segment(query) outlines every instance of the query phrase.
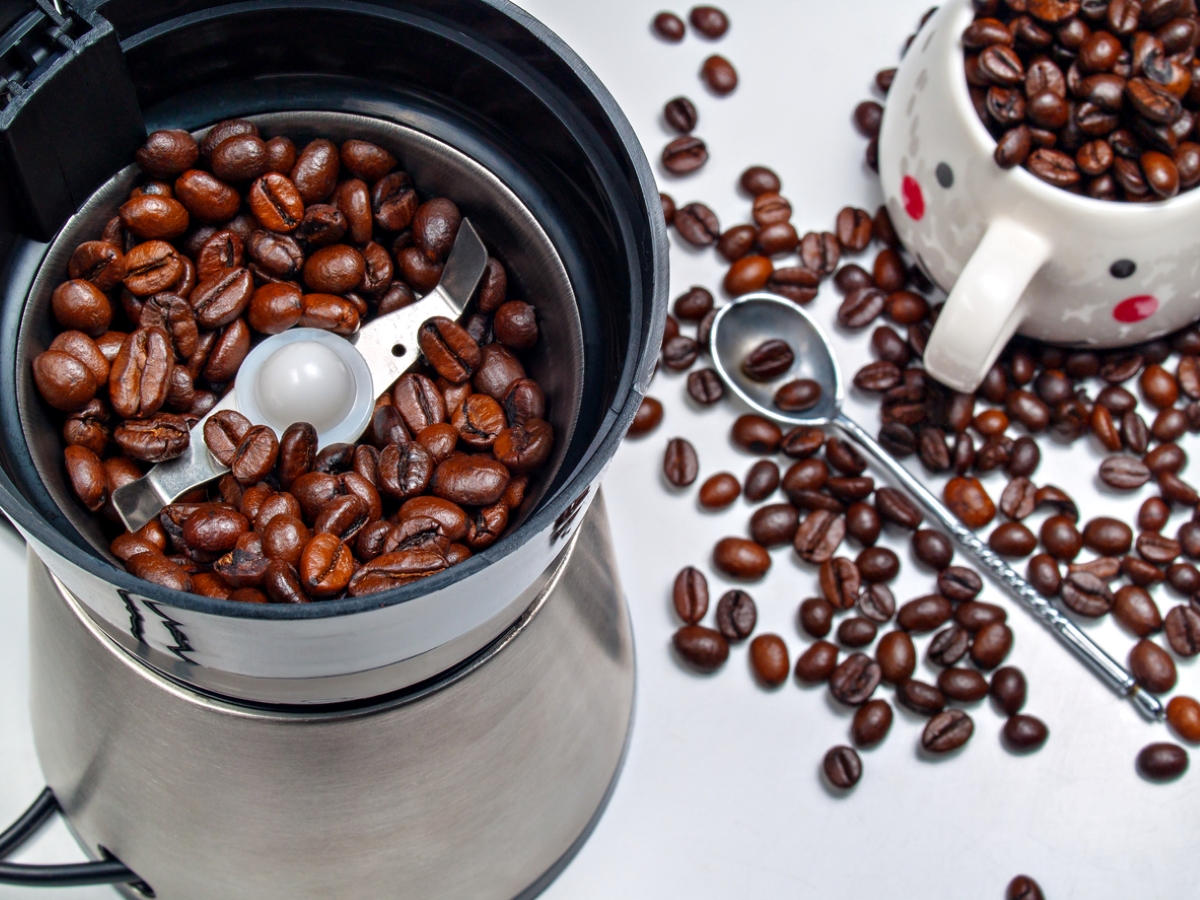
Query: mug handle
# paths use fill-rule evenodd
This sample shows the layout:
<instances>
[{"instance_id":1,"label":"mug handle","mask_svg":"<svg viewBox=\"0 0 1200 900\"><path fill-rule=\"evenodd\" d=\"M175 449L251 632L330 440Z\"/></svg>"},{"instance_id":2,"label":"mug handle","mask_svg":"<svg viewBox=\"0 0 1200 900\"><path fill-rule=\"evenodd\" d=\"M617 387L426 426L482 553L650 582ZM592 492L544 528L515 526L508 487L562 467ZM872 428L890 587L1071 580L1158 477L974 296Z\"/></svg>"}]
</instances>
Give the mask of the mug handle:
<instances>
[{"instance_id":1,"label":"mug handle","mask_svg":"<svg viewBox=\"0 0 1200 900\"><path fill-rule=\"evenodd\" d=\"M930 374L955 390L971 394L978 386L1024 318L1020 302L1026 288L1051 255L1051 243L1038 234L1007 219L999 219L992 222L955 284L942 308L926 346L923 363Z\"/></svg>"}]
</instances>

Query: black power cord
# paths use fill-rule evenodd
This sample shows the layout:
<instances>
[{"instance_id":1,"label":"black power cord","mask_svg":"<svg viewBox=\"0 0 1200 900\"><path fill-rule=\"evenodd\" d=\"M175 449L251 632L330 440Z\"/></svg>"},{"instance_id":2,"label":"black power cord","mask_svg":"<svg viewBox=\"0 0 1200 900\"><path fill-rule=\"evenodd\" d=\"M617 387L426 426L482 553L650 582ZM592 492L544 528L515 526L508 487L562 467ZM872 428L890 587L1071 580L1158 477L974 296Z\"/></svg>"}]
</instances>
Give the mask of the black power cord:
<instances>
[{"instance_id":1,"label":"black power cord","mask_svg":"<svg viewBox=\"0 0 1200 900\"><path fill-rule=\"evenodd\" d=\"M87 863L52 865L35 865L0 862L0 884L24 886L76 886L131 883L141 882L139 877L116 859L107 859ZM0 860L14 852L38 831L47 820L61 809L51 789L47 787L17 821L0 835Z\"/></svg>"}]
</instances>

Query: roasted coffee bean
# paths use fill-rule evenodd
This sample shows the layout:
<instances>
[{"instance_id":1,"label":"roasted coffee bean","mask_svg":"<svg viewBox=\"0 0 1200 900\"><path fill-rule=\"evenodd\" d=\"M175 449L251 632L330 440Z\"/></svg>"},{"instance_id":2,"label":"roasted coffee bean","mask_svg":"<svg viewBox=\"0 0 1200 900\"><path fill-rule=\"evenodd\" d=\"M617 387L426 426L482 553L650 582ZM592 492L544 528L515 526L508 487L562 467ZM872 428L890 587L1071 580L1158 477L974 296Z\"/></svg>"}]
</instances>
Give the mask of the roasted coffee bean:
<instances>
[{"instance_id":1,"label":"roasted coffee bean","mask_svg":"<svg viewBox=\"0 0 1200 900\"><path fill-rule=\"evenodd\" d=\"M135 159L139 168L152 178L165 179L173 178L192 167L198 159L200 151L196 141L186 130L157 130L149 135L146 141L136 152Z\"/></svg>"},{"instance_id":2,"label":"roasted coffee bean","mask_svg":"<svg viewBox=\"0 0 1200 900\"><path fill-rule=\"evenodd\" d=\"M877 631L877 627L874 622L865 617L855 616L844 620L839 626L837 632L838 641L847 647L856 648L867 646L874 641Z\"/></svg>"},{"instance_id":3,"label":"roasted coffee bean","mask_svg":"<svg viewBox=\"0 0 1200 900\"><path fill-rule=\"evenodd\" d=\"M711 209L701 203L690 203L678 209L674 218L674 225L678 234L691 245L702 248L713 245L721 235L719 221Z\"/></svg>"},{"instance_id":4,"label":"roasted coffee bean","mask_svg":"<svg viewBox=\"0 0 1200 900\"><path fill-rule=\"evenodd\" d=\"M857 746L864 748L875 746L885 739L890 729L893 719L892 707L885 700L875 699L865 703L857 709L851 724L851 738Z\"/></svg>"},{"instance_id":5,"label":"roasted coffee bean","mask_svg":"<svg viewBox=\"0 0 1200 900\"><path fill-rule=\"evenodd\" d=\"M976 703L988 694L988 684L982 675L972 669L954 667L944 669L939 675L937 681L938 690L949 700L965 703Z\"/></svg>"},{"instance_id":6,"label":"roasted coffee bean","mask_svg":"<svg viewBox=\"0 0 1200 900\"><path fill-rule=\"evenodd\" d=\"M1154 475L1160 475L1166 472L1177 473L1187 464L1187 455L1177 444L1168 442L1161 444L1146 454L1143 460Z\"/></svg>"},{"instance_id":7,"label":"roasted coffee bean","mask_svg":"<svg viewBox=\"0 0 1200 900\"><path fill-rule=\"evenodd\" d=\"M1200 612L1190 605L1178 605L1169 611L1164 620L1164 630L1169 644L1174 652L1184 658L1200 655Z\"/></svg>"},{"instance_id":8,"label":"roasted coffee bean","mask_svg":"<svg viewBox=\"0 0 1200 900\"><path fill-rule=\"evenodd\" d=\"M83 446L72 445L65 448L64 454L67 473L75 494L89 511L96 512L103 508L109 497L108 483L103 464L96 453Z\"/></svg>"},{"instance_id":9,"label":"roasted coffee bean","mask_svg":"<svg viewBox=\"0 0 1200 900\"><path fill-rule=\"evenodd\" d=\"M902 380L902 371L895 363L885 360L879 360L868 364L857 372L854 379L855 386L861 390L880 393L887 391L897 386Z\"/></svg>"},{"instance_id":10,"label":"roasted coffee bean","mask_svg":"<svg viewBox=\"0 0 1200 900\"><path fill-rule=\"evenodd\" d=\"M777 488L780 482L780 474L778 466L770 460L758 460L747 472L743 491L747 499L753 502L760 502L772 494Z\"/></svg>"},{"instance_id":11,"label":"roasted coffee bean","mask_svg":"<svg viewBox=\"0 0 1200 900\"><path fill-rule=\"evenodd\" d=\"M1140 686L1151 693L1166 693L1176 685L1177 675L1175 664L1170 655L1158 645L1148 639L1140 639L1130 652L1128 659L1129 670Z\"/></svg>"},{"instance_id":12,"label":"roasted coffee bean","mask_svg":"<svg viewBox=\"0 0 1200 900\"><path fill-rule=\"evenodd\" d=\"M698 114L694 105L687 97L679 96L667 102L664 107L663 114L665 120L670 127L683 134L688 134L695 128L698 120Z\"/></svg>"},{"instance_id":13,"label":"roasted coffee bean","mask_svg":"<svg viewBox=\"0 0 1200 900\"><path fill-rule=\"evenodd\" d=\"M1188 563L1175 563L1167 568L1166 578L1169 584L1182 594L1190 596L1200 593L1200 570Z\"/></svg>"},{"instance_id":14,"label":"roasted coffee bean","mask_svg":"<svg viewBox=\"0 0 1200 900\"><path fill-rule=\"evenodd\" d=\"M845 517L824 509L815 509L805 517L797 531L793 544L798 555L809 563L820 564L832 558L846 533Z\"/></svg>"},{"instance_id":15,"label":"roasted coffee bean","mask_svg":"<svg viewBox=\"0 0 1200 900\"><path fill-rule=\"evenodd\" d=\"M855 563L844 557L834 557L821 563L819 574L819 582L823 596L837 609L850 609L855 605L862 585L861 575Z\"/></svg>"},{"instance_id":16,"label":"roasted coffee bean","mask_svg":"<svg viewBox=\"0 0 1200 900\"><path fill-rule=\"evenodd\" d=\"M912 676L916 666L916 652L911 638L906 631L894 631L886 633L880 640L875 654L879 665L882 679L892 684L900 684Z\"/></svg>"},{"instance_id":17,"label":"roasted coffee bean","mask_svg":"<svg viewBox=\"0 0 1200 900\"><path fill-rule=\"evenodd\" d=\"M895 553L889 549L880 547L869 547L861 552L855 561L863 580L871 583L892 581L898 573L900 565L899 560Z\"/></svg>"},{"instance_id":18,"label":"roasted coffee bean","mask_svg":"<svg viewBox=\"0 0 1200 900\"><path fill-rule=\"evenodd\" d=\"M1000 511L1007 517L1015 521L1021 520L1032 514L1036 507L1036 497L1037 489L1027 477L1018 477L1011 480L1002 493L999 504Z\"/></svg>"},{"instance_id":19,"label":"roasted coffee bean","mask_svg":"<svg viewBox=\"0 0 1200 900\"><path fill-rule=\"evenodd\" d=\"M918 715L933 716L941 712L945 707L945 698L940 690L932 685L910 678L897 685L896 692L896 699L898 703Z\"/></svg>"},{"instance_id":20,"label":"roasted coffee bean","mask_svg":"<svg viewBox=\"0 0 1200 900\"><path fill-rule=\"evenodd\" d=\"M802 412L813 408L822 400L822 389L819 383L810 379L796 379L783 385L775 392L774 401L776 407L786 412L793 413Z\"/></svg>"},{"instance_id":21,"label":"roasted coffee bean","mask_svg":"<svg viewBox=\"0 0 1200 900\"><path fill-rule=\"evenodd\" d=\"M497 502L502 496L511 476L508 469L499 461L479 455L456 454L445 460L436 467L430 481L430 490L436 496L464 506L489 506Z\"/></svg>"},{"instance_id":22,"label":"roasted coffee bean","mask_svg":"<svg viewBox=\"0 0 1200 900\"><path fill-rule=\"evenodd\" d=\"M1005 522L996 527L989 536L988 545L995 552L1003 556L1020 558L1030 555L1037 546L1038 538L1026 526L1019 522Z\"/></svg>"},{"instance_id":23,"label":"roasted coffee bean","mask_svg":"<svg viewBox=\"0 0 1200 900\"><path fill-rule=\"evenodd\" d=\"M1026 577L1029 582L1042 596L1048 597L1057 596L1061 587L1062 579L1058 564L1051 555L1042 553L1035 555L1030 559L1026 572Z\"/></svg>"},{"instance_id":24,"label":"roasted coffee bean","mask_svg":"<svg viewBox=\"0 0 1200 900\"><path fill-rule=\"evenodd\" d=\"M1083 542L1086 547L1104 556L1118 556L1127 552L1132 546L1133 534L1132 529L1122 521L1109 517L1097 517L1086 524L1082 533Z\"/></svg>"},{"instance_id":25,"label":"roasted coffee bean","mask_svg":"<svg viewBox=\"0 0 1200 900\"><path fill-rule=\"evenodd\" d=\"M927 653L930 661L939 666L945 667L952 666L960 660L969 652L971 644L971 635L967 630L956 624L937 633L931 641Z\"/></svg>"},{"instance_id":26,"label":"roasted coffee bean","mask_svg":"<svg viewBox=\"0 0 1200 900\"><path fill-rule=\"evenodd\" d=\"M955 621L970 633L975 633L979 631L986 625L994 623L1004 623L1007 617L1004 608L992 604L975 601L967 601L960 604L955 611Z\"/></svg>"},{"instance_id":27,"label":"roasted coffee bean","mask_svg":"<svg viewBox=\"0 0 1200 900\"><path fill-rule=\"evenodd\" d=\"M834 608L828 601L822 598L808 598L801 603L798 612L799 620L802 627L807 633L816 638L823 638L830 633Z\"/></svg>"},{"instance_id":28,"label":"roasted coffee bean","mask_svg":"<svg viewBox=\"0 0 1200 900\"><path fill-rule=\"evenodd\" d=\"M758 239L759 232L753 225L736 225L725 231L720 237L717 243L717 252L728 261L732 263L750 254Z\"/></svg>"},{"instance_id":29,"label":"roasted coffee bean","mask_svg":"<svg viewBox=\"0 0 1200 900\"><path fill-rule=\"evenodd\" d=\"M1099 474L1102 482L1109 487L1121 491L1129 491L1137 489L1150 480L1152 474L1143 462L1137 458L1125 456L1110 456L1101 463Z\"/></svg>"},{"instance_id":30,"label":"roasted coffee bean","mask_svg":"<svg viewBox=\"0 0 1200 900\"><path fill-rule=\"evenodd\" d=\"M662 403L655 398L647 396L643 398L628 431L628 435L632 437L639 437L653 431L661 423L663 415Z\"/></svg>"},{"instance_id":31,"label":"roasted coffee bean","mask_svg":"<svg viewBox=\"0 0 1200 900\"><path fill-rule=\"evenodd\" d=\"M663 465L664 474L668 481L676 488L686 487L692 484L698 475L699 467L698 459L694 447L684 438L673 438L668 443Z\"/></svg>"},{"instance_id":32,"label":"roasted coffee bean","mask_svg":"<svg viewBox=\"0 0 1200 900\"><path fill-rule=\"evenodd\" d=\"M932 594L906 602L900 608L897 615L897 623L908 632L926 633L937 629L949 620L953 612L950 602L944 597L938 594Z\"/></svg>"},{"instance_id":33,"label":"roasted coffee bean","mask_svg":"<svg viewBox=\"0 0 1200 900\"><path fill-rule=\"evenodd\" d=\"M268 426L252 426L245 432L231 459L230 466L231 472L239 483L245 485L254 484L261 481L273 470L279 454L279 443L274 431Z\"/></svg>"},{"instance_id":34,"label":"roasted coffee bean","mask_svg":"<svg viewBox=\"0 0 1200 900\"><path fill-rule=\"evenodd\" d=\"M1044 520L1039 533L1042 544L1048 553L1056 559L1070 562L1077 556L1083 545L1083 537L1076 528L1073 520L1069 516L1055 515Z\"/></svg>"},{"instance_id":35,"label":"roasted coffee bean","mask_svg":"<svg viewBox=\"0 0 1200 900\"><path fill-rule=\"evenodd\" d=\"M1181 551L1179 542L1155 532L1144 532L1138 536L1136 543L1137 551L1142 558L1155 565L1162 566L1173 562L1179 555Z\"/></svg>"},{"instance_id":36,"label":"roasted coffee bean","mask_svg":"<svg viewBox=\"0 0 1200 900\"><path fill-rule=\"evenodd\" d=\"M858 608L865 617L873 622L882 624L891 620L895 613L896 607L894 596L891 591L884 583L867 584L862 589L857 602Z\"/></svg>"},{"instance_id":37,"label":"roasted coffee bean","mask_svg":"<svg viewBox=\"0 0 1200 900\"><path fill-rule=\"evenodd\" d=\"M938 754L953 751L964 745L970 738L973 732L973 722L968 714L958 709L949 709L937 714L926 725L921 736L921 745L926 752Z\"/></svg>"},{"instance_id":38,"label":"roasted coffee bean","mask_svg":"<svg viewBox=\"0 0 1200 900\"><path fill-rule=\"evenodd\" d=\"M882 678L880 665L863 653L854 653L836 667L829 677L830 692L836 700L847 705L857 706L869 700Z\"/></svg>"},{"instance_id":39,"label":"roasted coffee bean","mask_svg":"<svg viewBox=\"0 0 1200 900\"><path fill-rule=\"evenodd\" d=\"M417 441L403 444L389 444L381 451L378 464L379 489L387 496L403 500L419 495L427 489L437 464L427 449Z\"/></svg>"},{"instance_id":40,"label":"roasted coffee bean","mask_svg":"<svg viewBox=\"0 0 1200 900\"><path fill-rule=\"evenodd\" d=\"M1007 721L1002 732L1004 743L1010 750L1022 753L1033 752L1040 749L1045 743L1048 738L1048 727L1039 719L1030 715L1018 714L1010 717Z\"/></svg>"},{"instance_id":41,"label":"roasted coffee bean","mask_svg":"<svg viewBox=\"0 0 1200 900\"><path fill-rule=\"evenodd\" d=\"M721 633L728 641L733 642L744 640L753 632L757 619L757 611L753 599L746 592L739 590L730 590L723 595L717 605L716 614L717 626Z\"/></svg>"},{"instance_id":42,"label":"roasted coffee bean","mask_svg":"<svg viewBox=\"0 0 1200 900\"><path fill-rule=\"evenodd\" d=\"M741 488L735 476L729 473L718 473L705 480L698 493L698 501L705 509L714 510L721 510L727 508L737 499L741 492Z\"/></svg>"},{"instance_id":43,"label":"roasted coffee bean","mask_svg":"<svg viewBox=\"0 0 1200 900\"><path fill-rule=\"evenodd\" d=\"M435 317L424 321L418 332L418 341L421 351L440 376L456 384L463 384L472 377L482 362L482 355L479 346L460 324L444 317Z\"/></svg>"},{"instance_id":44,"label":"roasted coffee bean","mask_svg":"<svg viewBox=\"0 0 1200 900\"><path fill-rule=\"evenodd\" d=\"M989 523L995 516L995 505L978 479L960 476L951 479L944 488L943 498L950 510L969 528L978 529Z\"/></svg>"},{"instance_id":45,"label":"roasted coffee bean","mask_svg":"<svg viewBox=\"0 0 1200 900\"><path fill-rule=\"evenodd\" d=\"M205 443L210 453L224 466L229 466L242 439L252 426L250 420L235 410L228 409L216 412L205 422L203 430Z\"/></svg>"},{"instance_id":46,"label":"roasted coffee bean","mask_svg":"<svg viewBox=\"0 0 1200 900\"><path fill-rule=\"evenodd\" d=\"M175 196L194 220L204 223L221 223L230 220L237 214L241 201L241 196L237 191L210 173L197 169L190 169L178 176L174 183Z\"/></svg>"},{"instance_id":47,"label":"roasted coffee bean","mask_svg":"<svg viewBox=\"0 0 1200 900\"><path fill-rule=\"evenodd\" d=\"M693 135L684 135L669 142L664 148L661 155L662 167L671 174L677 176L689 174L701 168L708 161L708 151L704 141Z\"/></svg>"},{"instance_id":48,"label":"roasted coffee bean","mask_svg":"<svg viewBox=\"0 0 1200 900\"><path fill-rule=\"evenodd\" d=\"M311 471L317 452L317 434L313 425L302 422L290 426L281 434L278 461L278 471L280 486L285 490L290 490L292 484L303 475Z\"/></svg>"},{"instance_id":49,"label":"roasted coffee bean","mask_svg":"<svg viewBox=\"0 0 1200 900\"><path fill-rule=\"evenodd\" d=\"M923 427L918 436L917 451L923 464L928 471L935 472L944 472L950 470L952 462L945 434L940 428L932 427Z\"/></svg>"},{"instance_id":50,"label":"roasted coffee bean","mask_svg":"<svg viewBox=\"0 0 1200 900\"><path fill-rule=\"evenodd\" d=\"M1200 742L1200 703L1191 697L1178 695L1171 699L1167 706L1167 721L1176 734L1184 740L1190 743Z\"/></svg>"},{"instance_id":51,"label":"roasted coffee bean","mask_svg":"<svg viewBox=\"0 0 1200 900\"><path fill-rule=\"evenodd\" d=\"M773 688L782 685L787 679L790 669L790 664L786 643L776 634L764 634L757 636L750 644L749 655L752 669L759 682L765 686Z\"/></svg>"},{"instance_id":52,"label":"roasted coffee bean","mask_svg":"<svg viewBox=\"0 0 1200 900\"><path fill-rule=\"evenodd\" d=\"M838 323L846 328L855 329L864 327L876 319L883 311L886 305L887 295L879 288L865 287L854 290L846 296L837 312Z\"/></svg>"},{"instance_id":53,"label":"roasted coffee bean","mask_svg":"<svg viewBox=\"0 0 1200 900\"><path fill-rule=\"evenodd\" d=\"M713 552L713 563L718 569L729 577L748 580L756 580L762 577L771 566L771 558L765 549L754 541L733 537L726 537L717 542Z\"/></svg>"},{"instance_id":54,"label":"roasted coffee bean","mask_svg":"<svg viewBox=\"0 0 1200 900\"><path fill-rule=\"evenodd\" d=\"M798 657L794 671L796 678L803 683L810 684L817 684L827 681L837 667L838 650L835 645L827 641L819 640Z\"/></svg>"},{"instance_id":55,"label":"roasted coffee bean","mask_svg":"<svg viewBox=\"0 0 1200 900\"><path fill-rule=\"evenodd\" d=\"M750 414L746 414L738 417L733 426L731 435L735 444L748 452L761 455L772 454L778 449L783 437L782 433L778 426L761 416Z\"/></svg>"},{"instance_id":56,"label":"roasted coffee bean","mask_svg":"<svg viewBox=\"0 0 1200 900\"><path fill-rule=\"evenodd\" d=\"M301 583L307 594L318 599L336 596L347 588L354 573L355 564L349 547L333 534L316 534L307 543L302 553L299 569Z\"/></svg>"},{"instance_id":57,"label":"roasted coffee bean","mask_svg":"<svg viewBox=\"0 0 1200 900\"><path fill-rule=\"evenodd\" d=\"M939 571L937 583L939 593L954 602L960 603L971 600L979 594L983 586L982 578L972 569L961 566L949 566Z\"/></svg>"},{"instance_id":58,"label":"roasted coffee bean","mask_svg":"<svg viewBox=\"0 0 1200 900\"><path fill-rule=\"evenodd\" d=\"M701 78L712 92L719 96L725 96L731 93L736 89L738 82L738 75L732 64L721 55L712 55L705 59L700 72Z\"/></svg>"},{"instance_id":59,"label":"roasted coffee bean","mask_svg":"<svg viewBox=\"0 0 1200 900\"><path fill-rule=\"evenodd\" d=\"M744 170L739 179L739 184L744 191L754 197L766 193L778 193L781 188L781 182L779 177L774 171L767 167L759 165L755 165Z\"/></svg>"},{"instance_id":60,"label":"roasted coffee bean","mask_svg":"<svg viewBox=\"0 0 1200 900\"><path fill-rule=\"evenodd\" d=\"M674 315L679 319L686 321L698 321L702 319L713 309L714 301L712 294L705 288L698 286L694 286L675 299L673 306Z\"/></svg>"},{"instance_id":61,"label":"roasted coffee bean","mask_svg":"<svg viewBox=\"0 0 1200 900\"><path fill-rule=\"evenodd\" d=\"M1073 611L1083 616L1094 618L1106 614L1112 607L1115 599L1113 594L1106 583L1095 575L1085 571L1075 571L1068 574L1062 583L1061 594L1064 603Z\"/></svg>"},{"instance_id":62,"label":"roasted coffee bean","mask_svg":"<svg viewBox=\"0 0 1200 900\"><path fill-rule=\"evenodd\" d=\"M839 243L847 252L861 252L869 246L872 235L873 225L871 215L864 210L846 207L839 212L836 221L836 232Z\"/></svg>"},{"instance_id":63,"label":"roasted coffee bean","mask_svg":"<svg viewBox=\"0 0 1200 900\"><path fill-rule=\"evenodd\" d=\"M802 459L812 457L825 443L825 434L820 428L809 426L797 426L785 435L780 448L784 455L794 459Z\"/></svg>"},{"instance_id":64,"label":"roasted coffee bean","mask_svg":"<svg viewBox=\"0 0 1200 900\"><path fill-rule=\"evenodd\" d=\"M894 488L882 487L875 491L875 506L880 515L884 520L892 522L905 529L916 529L924 519L923 514L907 496Z\"/></svg>"},{"instance_id":65,"label":"roasted coffee bean","mask_svg":"<svg viewBox=\"0 0 1200 900\"><path fill-rule=\"evenodd\" d=\"M159 552L144 552L131 557L125 564L127 570L130 574L160 586L180 591L188 592L192 590L192 579L185 569Z\"/></svg>"},{"instance_id":66,"label":"roasted coffee bean","mask_svg":"<svg viewBox=\"0 0 1200 900\"><path fill-rule=\"evenodd\" d=\"M845 746L837 746L830 749L825 755L822 766L825 777L831 786L840 790L848 790L854 787L861 778L862 770L861 760L856 752L852 748Z\"/></svg>"},{"instance_id":67,"label":"roasted coffee bean","mask_svg":"<svg viewBox=\"0 0 1200 900\"><path fill-rule=\"evenodd\" d=\"M694 29L703 36L711 40L719 39L726 33L729 27L729 21L727 15L720 9L714 6L702 5L691 8L688 20Z\"/></svg>"},{"instance_id":68,"label":"roasted coffee bean","mask_svg":"<svg viewBox=\"0 0 1200 900\"><path fill-rule=\"evenodd\" d=\"M664 342L662 353L663 363L667 368L677 371L687 370L694 363L700 352L700 346L693 340L683 335L678 335Z\"/></svg>"},{"instance_id":69,"label":"roasted coffee bean","mask_svg":"<svg viewBox=\"0 0 1200 900\"><path fill-rule=\"evenodd\" d=\"M1137 755L1136 766L1139 773L1148 780L1156 782L1164 782L1173 780L1181 776L1186 770L1189 762L1187 752L1183 748L1171 743L1153 743L1143 748Z\"/></svg>"},{"instance_id":70,"label":"roasted coffee bean","mask_svg":"<svg viewBox=\"0 0 1200 900\"><path fill-rule=\"evenodd\" d=\"M684 39L686 32L684 21L673 13L667 12L660 12L652 22L652 29L660 38L671 43L678 43Z\"/></svg>"},{"instance_id":71,"label":"roasted coffee bean","mask_svg":"<svg viewBox=\"0 0 1200 900\"><path fill-rule=\"evenodd\" d=\"M979 667L986 670L994 668L1002 662L1011 650L1013 638L1011 629L1003 622L991 622L980 628L975 634L970 651L972 659Z\"/></svg>"},{"instance_id":72,"label":"roasted coffee bean","mask_svg":"<svg viewBox=\"0 0 1200 900\"><path fill-rule=\"evenodd\" d=\"M707 581L702 573L693 567L689 566L681 570L675 579L673 591L673 603L677 614L686 624L693 625L698 624L707 612L709 601Z\"/></svg>"},{"instance_id":73,"label":"roasted coffee bean","mask_svg":"<svg viewBox=\"0 0 1200 900\"><path fill-rule=\"evenodd\" d=\"M939 571L949 566L953 558L953 546L948 538L939 532L929 529L921 529L914 532L912 539L912 546L913 552L917 559Z\"/></svg>"},{"instance_id":74,"label":"roasted coffee bean","mask_svg":"<svg viewBox=\"0 0 1200 900\"><path fill-rule=\"evenodd\" d=\"M127 420L116 427L113 432L113 440L128 457L144 462L153 463L164 462L181 456L190 444L190 431L189 422L181 416L168 413L158 413L148 418Z\"/></svg>"},{"instance_id":75,"label":"roasted coffee bean","mask_svg":"<svg viewBox=\"0 0 1200 900\"><path fill-rule=\"evenodd\" d=\"M39 393L46 402L56 409L71 412L82 409L92 402L99 387L90 367L71 353L55 350L49 350L38 355L33 361L33 374Z\"/></svg>"},{"instance_id":76,"label":"roasted coffee bean","mask_svg":"<svg viewBox=\"0 0 1200 900\"><path fill-rule=\"evenodd\" d=\"M846 533L864 547L873 546L879 538L882 528L882 520L873 506L864 502L855 502L848 507L845 514Z\"/></svg>"},{"instance_id":77,"label":"roasted coffee bean","mask_svg":"<svg viewBox=\"0 0 1200 900\"><path fill-rule=\"evenodd\" d=\"M770 381L789 371L794 361L793 349L785 342L777 339L771 339L760 344L749 353L742 363L742 371L749 377L757 381Z\"/></svg>"},{"instance_id":78,"label":"roasted coffee bean","mask_svg":"<svg viewBox=\"0 0 1200 900\"><path fill-rule=\"evenodd\" d=\"M729 649L726 639L720 632L695 624L690 624L678 629L673 638L673 645L680 656L695 669L702 672L711 672L720 668L728 658Z\"/></svg>"},{"instance_id":79,"label":"roasted coffee bean","mask_svg":"<svg viewBox=\"0 0 1200 900\"><path fill-rule=\"evenodd\" d=\"M790 503L766 505L755 511L749 523L750 536L756 543L768 548L791 544L799 524L798 511Z\"/></svg>"}]
</instances>

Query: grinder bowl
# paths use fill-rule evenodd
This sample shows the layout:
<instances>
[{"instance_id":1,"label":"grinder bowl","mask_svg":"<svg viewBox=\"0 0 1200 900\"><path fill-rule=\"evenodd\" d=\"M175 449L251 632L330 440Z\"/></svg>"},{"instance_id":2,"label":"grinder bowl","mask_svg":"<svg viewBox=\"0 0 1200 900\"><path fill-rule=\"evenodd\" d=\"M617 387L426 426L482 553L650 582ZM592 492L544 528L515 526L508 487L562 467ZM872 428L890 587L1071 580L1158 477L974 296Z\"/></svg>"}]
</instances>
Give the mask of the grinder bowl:
<instances>
[{"instance_id":1,"label":"grinder bowl","mask_svg":"<svg viewBox=\"0 0 1200 900\"><path fill-rule=\"evenodd\" d=\"M0 371L0 502L51 570L109 636L160 673L201 690L257 704L337 704L400 691L465 662L513 622L546 584L648 384L665 314L665 234L652 175L628 124L590 72L552 34L507 3L262 3L228 5L180 4L149 12L144 4L109 3L101 9L116 25L149 127L198 127L223 117L258 114L265 133L366 137L392 149L420 186L456 199L544 318L543 341L529 367L548 390L557 453L514 528L491 548L438 576L385 594L292 607L243 605L182 594L135 579L112 562L83 513L76 515L53 455L58 445L28 384L28 359L49 341L44 301L86 221L92 229L124 194L131 173L119 174L69 223L52 246L20 241L10 256L0 337L13 365ZM287 59L266 50L285 44L298 51Z\"/></svg>"}]
</instances>

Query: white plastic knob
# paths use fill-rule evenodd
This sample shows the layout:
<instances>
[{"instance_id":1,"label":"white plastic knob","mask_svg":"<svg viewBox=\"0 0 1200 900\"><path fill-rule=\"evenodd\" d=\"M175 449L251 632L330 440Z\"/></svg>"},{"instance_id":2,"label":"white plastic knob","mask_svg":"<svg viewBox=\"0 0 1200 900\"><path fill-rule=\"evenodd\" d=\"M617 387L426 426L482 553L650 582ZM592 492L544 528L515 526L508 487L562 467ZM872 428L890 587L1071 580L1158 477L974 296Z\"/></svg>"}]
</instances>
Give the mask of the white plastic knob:
<instances>
[{"instance_id":1,"label":"white plastic knob","mask_svg":"<svg viewBox=\"0 0 1200 900\"><path fill-rule=\"evenodd\" d=\"M357 440L369 422L374 409L375 394L371 372L360 352L346 339L319 329L297 328L269 337L253 349L239 369L236 386L236 407L253 422L269 426L279 434L295 422L309 422L317 431L320 446Z\"/></svg>"}]
</instances>

